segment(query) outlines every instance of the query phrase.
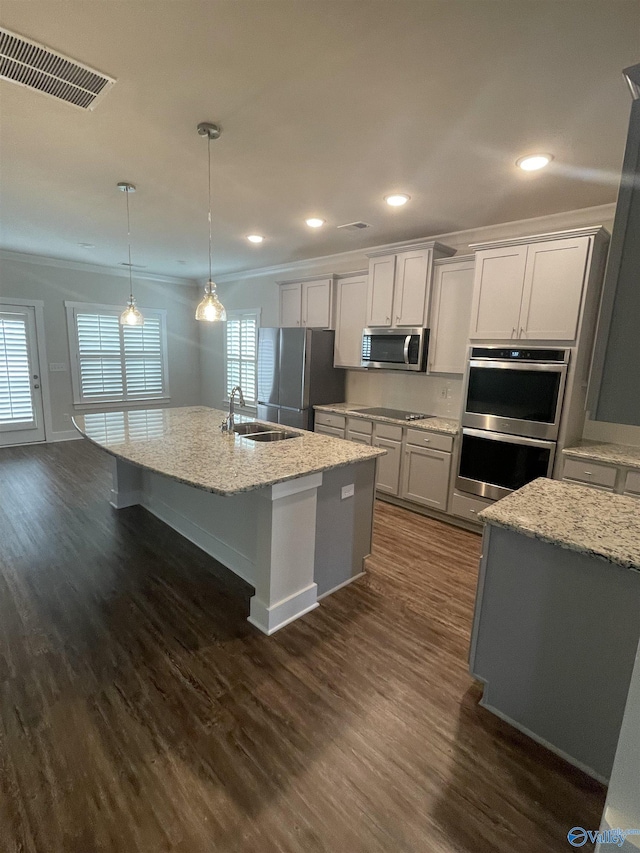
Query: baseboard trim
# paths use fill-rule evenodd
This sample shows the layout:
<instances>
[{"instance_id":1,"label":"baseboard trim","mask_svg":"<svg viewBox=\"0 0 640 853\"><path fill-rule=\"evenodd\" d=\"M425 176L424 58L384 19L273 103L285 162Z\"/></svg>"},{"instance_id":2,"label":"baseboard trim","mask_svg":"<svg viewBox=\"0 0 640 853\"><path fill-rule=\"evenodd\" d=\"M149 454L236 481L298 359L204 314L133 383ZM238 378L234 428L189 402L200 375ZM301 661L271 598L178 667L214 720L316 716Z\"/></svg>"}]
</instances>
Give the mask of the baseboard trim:
<instances>
[{"instance_id":1,"label":"baseboard trim","mask_svg":"<svg viewBox=\"0 0 640 853\"><path fill-rule=\"evenodd\" d=\"M47 438L47 442L59 442L82 439L83 437L75 428L70 430L56 431L51 432Z\"/></svg>"},{"instance_id":2,"label":"baseboard trim","mask_svg":"<svg viewBox=\"0 0 640 853\"><path fill-rule=\"evenodd\" d=\"M255 596L250 601L250 615L247 620L264 633L270 635L284 627L288 624L318 607L317 596L317 586L314 582L306 588L273 605L269 608Z\"/></svg>"},{"instance_id":3,"label":"baseboard trim","mask_svg":"<svg viewBox=\"0 0 640 853\"><path fill-rule=\"evenodd\" d=\"M366 572L363 571L342 582L331 589L317 596L319 601L332 594L349 585L353 582L365 576Z\"/></svg>"}]
</instances>

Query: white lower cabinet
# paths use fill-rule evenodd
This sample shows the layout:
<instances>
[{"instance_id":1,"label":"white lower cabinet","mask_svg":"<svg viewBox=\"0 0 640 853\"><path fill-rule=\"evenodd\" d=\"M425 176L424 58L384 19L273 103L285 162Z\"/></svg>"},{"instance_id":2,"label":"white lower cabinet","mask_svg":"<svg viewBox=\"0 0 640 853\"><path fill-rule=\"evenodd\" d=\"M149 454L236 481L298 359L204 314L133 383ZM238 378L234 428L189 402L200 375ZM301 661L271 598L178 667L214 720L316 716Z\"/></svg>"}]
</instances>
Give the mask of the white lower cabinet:
<instances>
[{"instance_id":1,"label":"white lower cabinet","mask_svg":"<svg viewBox=\"0 0 640 853\"><path fill-rule=\"evenodd\" d=\"M314 430L315 433L343 439L345 438L345 433L344 429L329 426L321 424L316 424Z\"/></svg>"},{"instance_id":2,"label":"white lower cabinet","mask_svg":"<svg viewBox=\"0 0 640 853\"><path fill-rule=\"evenodd\" d=\"M379 447L387 451L386 455L379 458L377 462L377 471L376 486L377 490L393 495L398 495L399 491L401 460L402 441L380 437L376 435L372 442L374 446Z\"/></svg>"},{"instance_id":3,"label":"white lower cabinet","mask_svg":"<svg viewBox=\"0 0 640 853\"><path fill-rule=\"evenodd\" d=\"M633 497L640 498L640 470L632 469L621 463L617 465L588 459L583 457L572 457L568 454L564 456L563 475L563 481L583 485L587 485L600 490Z\"/></svg>"},{"instance_id":4,"label":"white lower cabinet","mask_svg":"<svg viewBox=\"0 0 640 853\"><path fill-rule=\"evenodd\" d=\"M406 443L405 448L401 496L408 500L443 511L447 509L448 488L451 462L451 453L420 446L413 445Z\"/></svg>"}]
</instances>

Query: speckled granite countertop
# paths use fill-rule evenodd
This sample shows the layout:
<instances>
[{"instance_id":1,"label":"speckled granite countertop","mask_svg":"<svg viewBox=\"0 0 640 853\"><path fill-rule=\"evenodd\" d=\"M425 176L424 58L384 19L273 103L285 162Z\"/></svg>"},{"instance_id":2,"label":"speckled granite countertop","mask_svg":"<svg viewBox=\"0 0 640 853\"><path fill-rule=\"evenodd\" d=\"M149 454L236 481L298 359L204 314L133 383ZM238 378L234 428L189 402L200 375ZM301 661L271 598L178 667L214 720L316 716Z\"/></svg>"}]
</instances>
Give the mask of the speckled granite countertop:
<instances>
[{"instance_id":1,"label":"speckled granite countertop","mask_svg":"<svg viewBox=\"0 0 640 853\"><path fill-rule=\"evenodd\" d=\"M204 490L223 495L231 495L264 487L310 474L376 458L387 451L288 427L273 427L300 434L298 438L273 442L256 442L236 434L222 433L219 427L227 412L203 407L184 407L76 415L73 420L77 429L90 440L114 456ZM250 421L254 419L238 416L235 422Z\"/></svg>"},{"instance_id":2,"label":"speckled granite countertop","mask_svg":"<svg viewBox=\"0 0 640 853\"><path fill-rule=\"evenodd\" d=\"M598 557L621 566L640 571L640 503L637 499L605 492L592 488L541 477L482 511L478 517L483 522L497 525L570 550Z\"/></svg>"},{"instance_id":3,"label":"speckled granite countertop","mask_svg":"<svg viewBox=\"0 0 640 853\"><path fill-rule=\"evenodd\" d=\"M631 468L640 469L640 447L636 446L611 443L593 443L585 442L578 445L564 449L563 454L567 456L601 463L624 466Z\"/></svg>"},{"instance_id":4,"label":"speckled granite countertop","mask_svg":"<svg viewBox=\"0 0 640 853\"><path fill-rule=\"evenodd\" d=\"M391 423L418 429L450 435L456 435L459 430L459 421L440 417L434 417L420 420L410 421L380 416L374 416L360 412L359 409L372 408L371 404L336 403L314 406L315 410L358 417L369 420Z\"/></svg>"}]
</instances>

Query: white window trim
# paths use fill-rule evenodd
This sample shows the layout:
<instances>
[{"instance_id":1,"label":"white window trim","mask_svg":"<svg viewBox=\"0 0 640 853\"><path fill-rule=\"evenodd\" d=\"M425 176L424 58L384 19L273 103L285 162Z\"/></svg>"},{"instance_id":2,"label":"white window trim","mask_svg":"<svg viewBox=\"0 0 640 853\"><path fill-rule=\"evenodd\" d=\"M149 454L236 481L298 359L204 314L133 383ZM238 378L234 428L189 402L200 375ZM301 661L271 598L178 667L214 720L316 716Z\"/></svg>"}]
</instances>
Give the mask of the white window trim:
<instances>
[{"instance_id":1,"label":"white window trim","mask_svg":"<svg viewBox=\"0 0 640 853\"><path fill-rule=\"evenodd\" d=\"M138 398L128 400L124 398L112 400L94 401L87 401L82 399L79 368L79 349L77 335L77 327L75 316L76 311L93 312L97 313L104 312L119 314L123 311L123 306L83 302L65 301L70 360L70 370L71 376L74 408L81 410L101 409L105 408L140 407L140 404L156 404L168 402L170 398L168 362L168 343L166 322L167 310L138 306L143 315L159 317L161 324L161 333L164 395L160 397Z\"/></svg>"},{"instance_id":2,"label":"white window trim","mask_svg":"<svg viewBox=\"0 0 640 853\"><path fill-rule=\"evenodd\" d=\"M227 319L235 319L244 315L250 314L256 316L256 377L257 375L257 333L261 326L261 308L245 308L243 309L237 309L227 310ZM227 348L226 327L225 327L223 339L224 359L224 372L223 381L224 385L223 402L229 404L229 399L227 389L227 369L228 365ZM252 405L247 405L244 407L239 407L239 411L245 410L253 412L257 411L257 380L256 383L256 403Z\"/></svg>"}]
</instances>

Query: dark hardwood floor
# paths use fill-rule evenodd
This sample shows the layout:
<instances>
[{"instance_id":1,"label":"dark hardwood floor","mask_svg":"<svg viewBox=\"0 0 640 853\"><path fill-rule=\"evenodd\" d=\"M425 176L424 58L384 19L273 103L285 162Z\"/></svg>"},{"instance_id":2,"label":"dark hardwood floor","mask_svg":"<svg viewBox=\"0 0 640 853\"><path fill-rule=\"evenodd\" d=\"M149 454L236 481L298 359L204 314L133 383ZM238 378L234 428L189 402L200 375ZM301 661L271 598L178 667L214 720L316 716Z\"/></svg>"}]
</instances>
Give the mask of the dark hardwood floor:
<instances>
[{"instance_id":1,"label":"dark hardwood floor","mask_svg":"<svg viewBox=\"0 0 640 853\"><path fill-rule=\"evenodd\" d=\"M376 505L375 545L366 577L324 601L317 610L268 639L245 621L252 589L138 506L117 512L107 504L110 481L109 457L85 441L0 450L0 850L4 853L164 853L291 853L555 853L569 849L565 833L574 825L597 829L604 800L603 788L479 707L480 690L467 673L467 653L480 545L480 537L386 504Z\"/></svg>"}]
</instances>

